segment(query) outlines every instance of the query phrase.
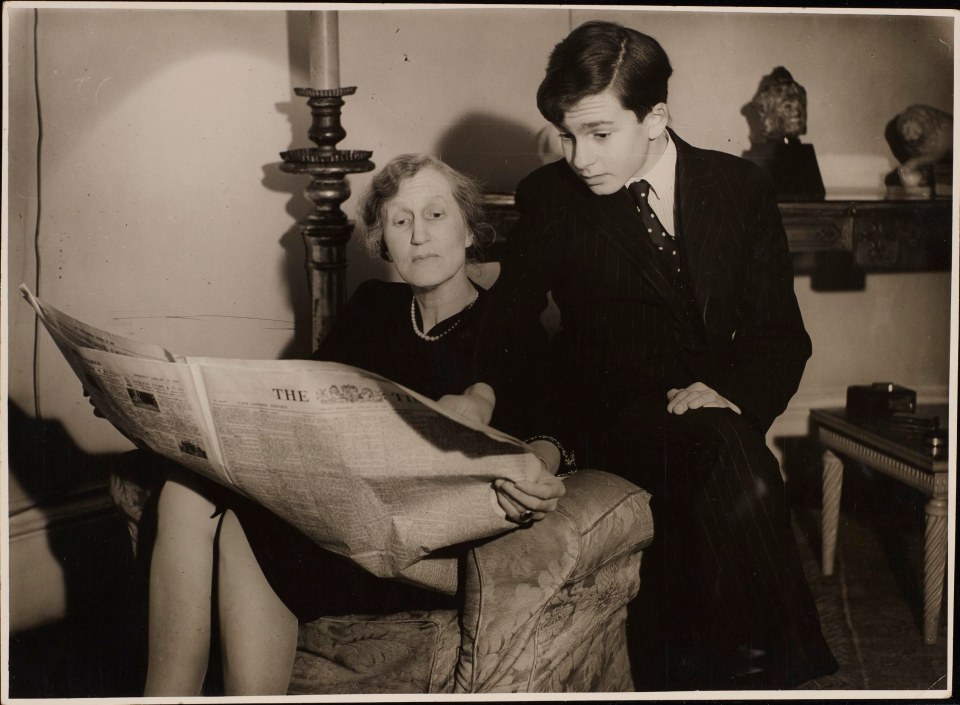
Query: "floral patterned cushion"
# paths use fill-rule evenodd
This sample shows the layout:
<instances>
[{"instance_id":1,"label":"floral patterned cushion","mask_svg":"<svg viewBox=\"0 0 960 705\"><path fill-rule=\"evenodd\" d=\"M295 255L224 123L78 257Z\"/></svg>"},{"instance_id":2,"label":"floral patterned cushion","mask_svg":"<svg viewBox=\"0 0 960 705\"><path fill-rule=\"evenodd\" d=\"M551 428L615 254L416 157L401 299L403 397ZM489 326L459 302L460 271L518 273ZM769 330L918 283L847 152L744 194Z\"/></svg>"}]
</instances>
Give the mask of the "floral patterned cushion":
<instances>
[{"instance_id":1,"label":"floral patterned cushion","mask_svg":"<svg viewBox=\"0 0 960 705\"><path fill-rule=\"evenodd\" d=\"M459 641L458 614L455 610L437 610L426 612L403 612L389 615L326 617L301 626L297 658L288 693L294 695L357 693L434 693L451 691Z\"/></svg>"}]
</instances>

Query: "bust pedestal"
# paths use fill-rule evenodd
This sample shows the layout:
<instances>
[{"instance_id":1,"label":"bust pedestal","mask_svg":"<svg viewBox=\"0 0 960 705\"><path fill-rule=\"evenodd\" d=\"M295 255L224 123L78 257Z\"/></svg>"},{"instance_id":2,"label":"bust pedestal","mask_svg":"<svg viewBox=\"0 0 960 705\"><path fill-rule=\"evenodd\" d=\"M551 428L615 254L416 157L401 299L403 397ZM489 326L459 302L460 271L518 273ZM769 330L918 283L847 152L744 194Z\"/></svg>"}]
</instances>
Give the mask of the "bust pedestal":
<instances>
[{"instance_id":1,"label":"bust pedestal","mask_svg":"<svg viewBox=\"0 0 960 705\"><path fill-rule=\"evenodd\" d=\"M825 191L813 145L800 143L796 138L782 141L764 143L753 146L745 156L769 172L773 179L779 201L814 201L824 199Z\"/></svg>"}]
</instances>

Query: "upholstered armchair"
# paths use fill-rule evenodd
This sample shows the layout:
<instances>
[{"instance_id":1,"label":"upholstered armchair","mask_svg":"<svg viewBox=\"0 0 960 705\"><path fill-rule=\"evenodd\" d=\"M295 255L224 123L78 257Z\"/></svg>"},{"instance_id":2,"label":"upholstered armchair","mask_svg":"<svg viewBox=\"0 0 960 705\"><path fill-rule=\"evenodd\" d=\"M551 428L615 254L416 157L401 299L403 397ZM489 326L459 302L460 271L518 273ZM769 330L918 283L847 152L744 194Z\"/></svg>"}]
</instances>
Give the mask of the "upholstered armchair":
<instances>
[{"instance_id":1,"label":"upholstered armchair","mask_svg":"<svg viewBox=\"0 0 960 705\"><path fill-rule=\"evenodd\" d=\"M473 545L461 561L437 561L448 577L446 592L457 596L459 608L327 617L302 625L289 694L521 692L610 692L631 690L633 686L628 659L625 633L626 605L638 592L641 555L654 536L648 493L618 477L589 469L566 478L567 491L558 509L540 522ZM160 480L141 453L130 453L130 463L112 478L111 494L118 508L126 516L135 547L145 507Z\"/></svg>"}]
</instances>

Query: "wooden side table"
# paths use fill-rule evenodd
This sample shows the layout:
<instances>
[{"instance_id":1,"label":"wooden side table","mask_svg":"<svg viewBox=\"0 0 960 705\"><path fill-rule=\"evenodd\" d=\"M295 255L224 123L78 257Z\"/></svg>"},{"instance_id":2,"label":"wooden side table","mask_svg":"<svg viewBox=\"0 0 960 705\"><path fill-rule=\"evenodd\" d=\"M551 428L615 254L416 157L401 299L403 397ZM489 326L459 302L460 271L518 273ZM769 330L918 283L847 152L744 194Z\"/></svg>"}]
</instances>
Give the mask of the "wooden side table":
<instances>
[{"instance_id":1,"label":"wooden side table","mask_svg":"<svg viewBox=\"0 0 960 705\"><path fill-rule=\"evenodd\" d=\"M947 552L948 466L946 448L928 448L919 432L892 431L877 421L848 417L844 409L814 409L810 412L812 426L820 443L826 448L823 459L822 555L824 575L832 575L838 528L843 466L840 456L859 461L871 468L919 490L930 498L925 507L924 612L923 634L926 644L936 643L944 583ZM948 408L942 405L918 407L917 416L939 416L941 428L949 428Z\"/></svg>"}]
</instances>

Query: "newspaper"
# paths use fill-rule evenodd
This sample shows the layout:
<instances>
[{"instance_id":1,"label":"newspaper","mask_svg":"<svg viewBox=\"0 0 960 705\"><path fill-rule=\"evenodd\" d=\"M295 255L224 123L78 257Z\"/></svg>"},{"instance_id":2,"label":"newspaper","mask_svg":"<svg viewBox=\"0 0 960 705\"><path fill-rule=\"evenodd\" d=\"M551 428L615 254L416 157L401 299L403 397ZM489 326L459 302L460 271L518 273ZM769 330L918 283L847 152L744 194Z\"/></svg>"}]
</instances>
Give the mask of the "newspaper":
<instances>
[{"instance_id":1,"label":"newspaper","mask_svg":"<svg viewBox=\"0 0 960 705\"><path fill-rule=\"evenodd\" d=\"M40 301L22 284L20 289L83 384L93 403L114 426L138 445L232 489L265 506L325 548L350 559L378 577L397 577L416 572L415 563L439 549L499 534L516 526L507 521L490 486L497 477L518 481L535 475L540 463L527 446L515 438L440 408L434 401L374 373L334 362L220 359L178 356L160 346L144 344L89 326Z\"/></svg>"}]
</instances>

